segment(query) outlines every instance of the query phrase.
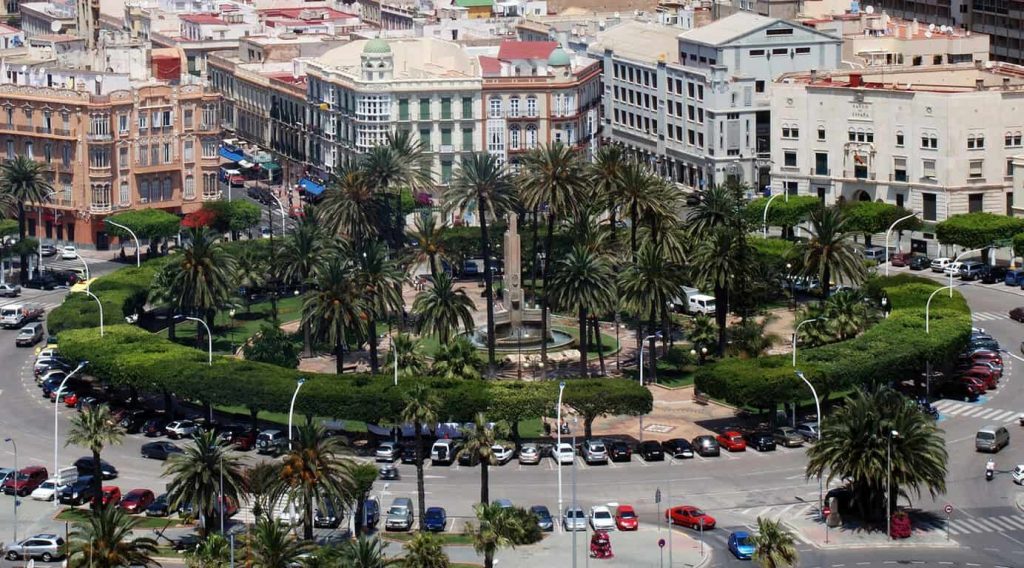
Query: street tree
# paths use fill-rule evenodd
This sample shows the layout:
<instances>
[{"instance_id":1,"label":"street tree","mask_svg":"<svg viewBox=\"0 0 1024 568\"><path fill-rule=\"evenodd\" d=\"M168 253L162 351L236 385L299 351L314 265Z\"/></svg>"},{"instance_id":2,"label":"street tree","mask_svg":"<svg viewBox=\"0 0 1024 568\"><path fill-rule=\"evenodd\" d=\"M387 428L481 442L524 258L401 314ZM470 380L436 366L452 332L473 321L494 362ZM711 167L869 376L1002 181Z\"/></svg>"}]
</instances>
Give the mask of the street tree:
<instances>
[{"instance_id":1,"label":"street tree","mask_svg":"<svg viewBox=\"0 0 1024 568\"><path fill-rule=\"evenodd\" d=\"M984 212L977 212L965 214L954 215L936 225L936 236L940 243L956 245L969 249L982 249L982 258L984 263L988 264L989 247L995 245L997 241L1012 239L1015 235L1024 232L1024 219Z\"/></svg>"},{"instance_id":2,"label":"street tree","mask_svg":"<svg viewBox=\"0 0 1024 568\"><path fill-rule=\"evenodd\" d=\"M332 343L336 364L336 373L340 375L344 369L344 355L348 340L345 330L355 330L361 334L365 310L363 291L360 287L356 270L350 261L338 255L332 255L316 267L313 274L313 291L303 300L302 315L302 322L308 323L314 336L327 339Z\"/></svg>"},{"instance_id":3,"label":"street tree","mask_svg":"<svg viewBox=\"0 0 1024 568\"><path fill-rule=\"evenodd\" d=\"M685 275L681 267L667 260L662 253L662 249L649 241L640 249L635 262L617 275L617 286L620 298L624 306L635 314L639 323L647 314L647 328L638 325L637 336L638 350L644 348L640 344L646 333L650 338L650 380L656 380L656 363L655 334L662 308L667 305L679 294Z\"/></svg>"},{"instance_id":4,"label":"street tree","mask_svg":"<svg viewBox=\"0 0 1024 568\"><path fill-rule=\"evenodd\" d=\"M89 512L85 523L75 525L69 536L67 565L73 568L119 568L125 566L161 566L154 558L158 553L156 540L146 536L136 537L133 532L143 520L131 517L119 508L115 502Z\"/></svg>"},{"instance_id":5,"label":"street tree","mask_svg":"<svg viewBox=\"0 0 1024 568\"><path fill-rule=\"evenodd\" d=\"M424 354L422 342L409 334L399 333L391 336L391 351L387 356L383 373L388 376L393 376L395 371L394 367L396 358L398 362L398 373L399 379L406 380L422 377L428 372L428 363ZM397 351L397 359L395 353Z\"/></svg>"},{"instance_id":6,"label":"street tree","mask_svg":"<svg viewBox=\"0 0 1024 568\"><path fill-rule=\"evenodd\" d=\"M493 450L497 437L493 427L489 424L483 412L476 414L472 427L463 428L464 445L458 453L459 458L466 454L472 460L478 460L480 465L480 503L485 505L489 503L489 467L497 464L497 460Z\"/></svg>"},{"instance_id":7,"label":"street tree","mask_svg":"<svg viewBox=\"0 0 1024 568\"><path fill-rule=\"evenodd\" d=\"M880 201L857 201L843 206L844 214L848 220L848 230L863 234L865 241L865 246L870 247L872 235L885 232L898 220L909 215L910 211L902 207ZM924 224L916 217L912 217L903 221L894 228L899 231L919 229ZM817 199L811 195L807 198Z\"/></svg>"},{"instance_id":8,"label":"street tree","mask_svg":"<svg viewBox=\"0 0 1024 568\"><path fill-rule=\"evenodd\" d=\"M351 468L354 462L346 456L342 438L324 436L324 428L316 424L305 424L298 427L298 431L294 441L290 443L290 450L285 453L280 473L281 493L289 495L290 500L301 509L304 541L312 541L314 536L314 508L324 499L343 501L351 492Z\"/></svg>"},{"instance_id":9,"label":"street tree","mask_svg":"<svg viewBox=\"0 0 1024 568\"><path fill-rule=\"evenodd\" d=\"M428 263L432 277L437 278L439 262L444 262L448 260L445 244L445 234L447 230L447 226L443 219L436 218L433 213L428 212L416 216L414 223L414 230L408 232L408 237L414 241L412 265L417 266L423 263Z\"/></svg>"},{"instance_id":10,"label":"street tree","mask_svg":"<svg viewBox=\"0 0 1024 568\"><path fill-rule=\"evenodd\" d=\"M269 461L260 461L245 470L241 481L243 492L250 504L254 518L258 520L263 517L270 517L273 511L273 507L280 497L281 463Z\"/></svg>"},{"instance_id":11,"label":"street tree","mask_svg":"<svg viewBox=\"0 0 1024 568\"><path fill-rule=\"evenodd\" d=\"M205 202L201 210L209 220L209 228L221 234L229 234L233 239L237 239L239 234L256 226L260 221L262 214L260 206L250 201L241 199L232 201L222 200Z\"/></svg>"},{"instance_id":12,"label":"street tree","mask_svg":"<svg viewBox=\"0 0 1024 568\"><path fill-rule=\"evenodd\" d=\"M791 531L785 528L780 521L775 521L758 517L757 521L758 527L757 533L750 538L756 547L752 559L754 563L762 568L787 568L797 566L799 557L794 536Z\"/></svg>"},{"instance_id":13,"label":"street tree","mask_svg":"<svg viewBox=\"0 0 1024 568\"><path fill-rule=\"evenodd\" d=\"M653 408L653 398L650 391L633 381L624 379L567 379L563 397L563 403L573 409L584 420L585 438L589 440L592 436L593 423L596 418L607 415L620 415L641 416L649 413Z\"/></svg>"},{"instance_id":14,"label":"street tree","mask_svg":"<svg viewBox=\"0 0 1024 568\"><path fill-rule=\"evenodd\" d=\"M532 544L541 541L542 535L534 514L519 507L507 508L484 502L475 506L477 523L467 526L466 532L472 535L474 550L479 554L484 554L484 568L494 568L494 554L501 548L515 548L516 546Z\"/></svg>"},{"instance_id":15,"label":"street tree","mask_svg":"<svg viewBox=\"0 0 1024 568\"><path fill-rule=\"evenodd\" d=\"M332 177L316 210L318 218L330 233L343 237L358 245L364 240L376 238L381 233L381 229L387 222L386 196L375 191L365 171L354 164L342 164Z\"/></svg>"},{"instance_id":16,"label":"street tree","mask_svg":"<svg viewBox=\"0 0 1024 568\"><path fill-rule=\"evenodd\" d=\"M401 313L404 306L402 295L402 286L406 279L405 273L390 256L385 246L378 242L369 242L362 248L355 251L355 256L357 263L356 277L362 294L362 303L364 307L370 353L371 373L377 374L379 369L377 322L393 313Z\"/></svg>"},{"instance_id":17,"label":"street tree","mask_svg":"<svg viewBox=\"0 0 1024 568\"><path fill-rule=\"evenodd\" d=\"M405 405L401 414L401 420L405 423L413 423L416 444L415 451L419 518L423 519L426 513L423 455L424 446L423 441L423 429L437 423L437 409L440 403L434 392L428 385L421 381L417 381L405 392L404 399Z\"/></svg>"},{"instance_id":18,"label":"street tree","mask_svg":"<svg viewBox=\"0 0 1024 568\"><path fill-rule=\"evenodd\" d=\"M652 192L650 188L658 186L656 177L646 165L634 159L630 159L620 168L619 177L615 185L615 206L620 207L630 218L630 250L632 261L636 262L640 246L638 239L638 230L642 223L643 218L654 212L664 212L656 192Z\"/></svg>"},{"instance_id":19,"label":"street tree","mask_svg":"<svg viewBox=\"0 0 1024 568\"><path fill-rule=\"evenodd\" d=\"M292 369L297 368L299 361L299 351L291 337L278 327L267 324L262 324L258 333L251 338L242 348L242 353L246 360L262 362Z\"/></svg>"},{"instance_id":20,"label":"street tree","mask_svg":"<svg viewBox=\"0 0 1024 568\"><path fill-rule=\"evenodd\" d=\"M437 336L441 345L445 346L460 329L473 330L472 310L475 306L464 290L456 289L453 279L445 273L439 273L431 286L418 293L411 309L417 317L418 332L426 331Z\"/></svg>"},{"instance_id":21,"label":"street tree","mask_svg":"<svg viewBox=\"0 0 1024 568\"><path fill-rule=\"evenodd\" d=\"M842 209L838 207L827 207L821 206L810 215L809 239L795 244L794 253L802 265L802 272L804 276L817 278L821 284L822 298L827 300L830 293L832 280L858 285L867 276L863 258L854 245L852 232Z\"/></svg>"},{"instance_id":22,"label":"street tree","mask_svg":"<svg viewBox=\"0 0 1024 568\"><path fill-rule=\"evenodd\" d=\"M727 319L733 285L750 266L747 261L750 257L745 234L728 225L719 225L707 231L699 241L693 255L693 265L699 268L698 282L703 285L714 289L716 325L719 332L717 350L720 357L726 351Z\"/></svg>"},{"instance_id":23,"label":"street tree","mask_svg":"<svg viewBox=\"0 0 1024 568\"><path fill-rule=\"evenodd\" d=\"M435 354L430 371L431 375L448 379L482 379L481 371L485 365L478 350L466 336L459 336L441 345Z\"/></svg>"},{"instance_id":24,"label":"street tree","mask_svg":"<svg viewBox=\"0 0 1024 568\"><path fill-rule=\"evenodd\" d=\"M599 146L592 162L587 165L589 177L595 200L608 214L608 223L610 239L613 245L616 241L619 200L622 183L622 175L628 161L626 153L621 146L613 144Z\"/></svg>"},{"instance_id":25,"label":"street tree","mask_svg":"<svg viewBox=\"0 0 1024 568\"><path fill-rule=\"evenodd\" d=\"M370 495L374 482L378 479L379 471L373 463L354 463L350 471L352 484L350 502L354 501L355 527L354 533L357 537L363 535L366 527L366 515L365 504Z\"/></svg>"},{"instance_id":26,"label":"street tree","mask_svg":"<svg viewBox=\"0 0 1024 568\"><path fill-rule=\"evenodd\" d=\"M385 544L383 540L376 536L371 537L361 536L356 539L346 541L340 548L341 567L350 568L387 568L401 566L401 559L387 557L384 552Z\"/></svg>"},{"instance_id":27,"label":"street tree","mask_svg":"<svg viewBox=\"0 0 1024 568\"><path fill-rule=\"evenodd\" d=\"M183 249L171 264L175 267L173 288L180 294L178 305L189 313L202 317L212 328L216 310L224 306L235 291L236 262L234 257L224 248L217 233L204 228L186 230L187 238ZM204 330L200 329L196 334L197 348L201 348L205 343Z\"/></svg>"},{"instance_id":28,"label":"street tree","mask_svg":"<svg viewBox=\"0 0 1024 568\"><path fill-rule=\"evenodd\" d=\"M778 197L773 200L768 210L767 222L768 226L781 227L783 237L788 236L792 228L807 220L811 212L820 206L821 201L818 197L809 195L798 196L794 195L787 197ZM749 201L744 207L743 213L747 223L752 227L761 227L764 220L764 212L770 198L761 197Z\"/></svg>"},{"instance_id":29,"label":"street tree","mask_svg":"<svg viewBox=\"0 0 1024 568\"><path fill-rule=\"evenodd\" d=\"M324 257L335 253L342 242L329 239L327 233L323 231L316 217L314 208L307 206L302 218L281 245L277 255L277 271L282 282L297 286L304 292L309 284L316 267ZM310 322L304 320L301 324L303 340L303 357L312 356L312 335Z\"/></svg>"},{"instance_id":30,"label":"street tree","mask_svg":"<svg viewBox=\"0 0 1024 568\"><path fill-rule=\"evenodd\" d=\"M537 382L499 381L489 385L489 398L488 415L491 419L504 422L508 425L511 436L518 452L520 442L519 423L525 420L542 417L550 414L554 407L557 395L553 382Z\"/></svg>"},{"instance_id":31,"label":"street tree","mask_svg":"<svg viewBox=\"0 0 1024 568\"><path fill-rule=\"evenodd\" d=\"M173 455L165 462L162 476L170 478L167 488L169 506L172 511L184 504L191 504L200 515L203 534L209 534L218 530L220 526L222 506L221 495L224 499L237 501L246 485L239 454L233 451L211 430L197 435L190 444L184 445L182 453ZM223 478L223 492L220 486Z\"/></svg>"},{"instance_id":32,"label":"street tree","mask_svg":"<svg viewBox=\"0 0 1024 568\"><path fill-rule=\"evenodd\" d=\"M27 241L27 220L26 205L33 203L41 205L49 201L53 190L44 162L34 160L24 155L19 155L0 164L0 203L5 203L14 209L17 217L19 241ZM28 282L28 260L30 252L22 249L18 251L20 259L20 282Z\"/></svg>"},{"instance_id":33,"label":"street tree","mask_svg":"<svg viewBox=\"0 0 1024 568\"><path fill-rule=\"evenodd\" d=\"M109 406L105 405L93 405L74 415L71 419L71 424L65 446L73 445L88 448L92 455L93 463L92 480L94 497L91 506L93 514L99 514L102 507L100 497L102 493L102 469L101 454L105 447L122 443L125 432L112 417Z\"/></svg>"},{"instance_id":34,"label":"street tree","mask_svg":"<svg viewBox=\"0 0 1024 568\"><path fill-rule=\"evenodd\" d=\"M104 221L106 230L109 235L118 237L121 241L121 247L123 252L125 239L131 236L127 231L113 224L114 223L128 227L138 239L150 239L150 254L158 253L160 241L176 236L181 228L181 220L179 216L160 209L146 208L138 210L121 212L107 217Z\"/></svg>"},{"instance_id":35,"label":"street tree","mask_svg":"<svg viewBox=\"0 0 1024 568\"><path fill-rule=\"evenodd\" d=\"M423 146L418 138L413 137L411 131L396 131L387 134L385 142L370 149L359 162L360 169L365 172L367 181L377 194L384 196L394 192L394 207L389 207L392 212L393 226L388 222L382 223L382 230L390 224L390 230L385 231L394 248L400 248L404 229L404 213L402 209L402 190L406 189L414 193L430 190L433 185L430 166L430 159L427 155L428 149Z\"/></svg>"}]
</instances>

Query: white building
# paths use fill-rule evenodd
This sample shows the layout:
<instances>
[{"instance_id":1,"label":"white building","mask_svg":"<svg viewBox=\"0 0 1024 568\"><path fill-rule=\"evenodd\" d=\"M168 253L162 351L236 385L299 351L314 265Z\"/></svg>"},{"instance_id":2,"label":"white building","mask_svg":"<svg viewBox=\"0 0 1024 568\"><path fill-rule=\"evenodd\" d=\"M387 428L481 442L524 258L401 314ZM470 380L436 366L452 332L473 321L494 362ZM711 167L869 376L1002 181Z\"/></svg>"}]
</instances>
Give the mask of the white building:
<instances>
[{"instance_id":1,"label":"white building","mask_svg":"<svg viewBox=\"0 0 1024 568\"><path fill-rule=\"evenodd\" d=\"M817 195L829 204L842 200L881 200L919 212L924 221L941 221L954 214L981 211L1010 214L1013 208L1013 157L1024 152L1024 67L992 63L978 66L953 66L787 74L774 83L771 93L772 135L773 186L797 194Z\"/></svg>"}]
</instances>

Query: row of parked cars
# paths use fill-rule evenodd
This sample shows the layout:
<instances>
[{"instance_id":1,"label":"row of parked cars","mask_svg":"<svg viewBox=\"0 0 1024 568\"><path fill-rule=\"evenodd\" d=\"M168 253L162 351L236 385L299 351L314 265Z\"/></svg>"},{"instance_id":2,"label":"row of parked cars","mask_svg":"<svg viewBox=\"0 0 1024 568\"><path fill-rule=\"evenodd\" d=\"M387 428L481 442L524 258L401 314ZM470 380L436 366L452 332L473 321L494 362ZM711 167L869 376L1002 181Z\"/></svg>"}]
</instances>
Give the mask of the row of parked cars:
<instances>
[{"instance_id":1,"label":"row of parked cars","mask_svg":"<svg viewBox=\"0 0 1024 568\"><path fill-rule=\"evenodd\" d=\"M920 271L926 270L947 275L951 275L965 281L979 281L986 284L1004 283L1009 286L1024 286L1024 270L1012 270L1004 266L992 266L977 260L958 261L948 257L930 258L926 256L903 252L891 254L890 263L895 267L907 267L911 270Z\"/></svg>"},{"instance_id":2,"label":"row of parked cars","mask_svg":"<svg viewBox=\"0 0 1024 568\"><path fill-rule=\"evenodd\" d=\"M975 328L972 332L967 349L960 354L955 372L952 376L939 381L936 387L936 393L941 397L969 401L975 401L987 391L996 389L1003 374L1003 360L999 343L993 337L982 330Z\"/></svg>"}]
</instances>

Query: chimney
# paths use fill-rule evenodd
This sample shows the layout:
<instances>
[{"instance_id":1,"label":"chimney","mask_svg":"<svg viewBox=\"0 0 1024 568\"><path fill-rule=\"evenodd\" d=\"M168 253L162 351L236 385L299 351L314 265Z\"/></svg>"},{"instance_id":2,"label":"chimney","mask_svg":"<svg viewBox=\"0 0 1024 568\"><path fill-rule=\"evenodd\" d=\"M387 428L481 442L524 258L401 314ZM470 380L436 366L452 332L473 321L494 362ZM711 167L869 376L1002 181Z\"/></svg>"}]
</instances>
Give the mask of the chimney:
<instances>
[{"instance_id":1,"label":"chimney","mask_svg":"<svg viewBox=\"0 0 1024 568\"><path fill-rule=\"evenodd\" d=\"M909 37L915 37L919 32L919 24L916 18L912 20L911 27L911 36Z\"/></svg>"},{"instance_id":2,"label":"chimney","mask_svg":"<svg viewBox=\"0 0 1024 568\"><path fill-rule=\"evenodd\" d=\"M811 69L810 72L810 81L812 84L816 82L817 76L817 70L815 69Z\"/></svg>"},{"instance_id":3,"label":"chimney","mask_svg":"<svg viewBox=\"0 0 1024 568\"><path fill-rule=\"evenodd\" d=\"M863 87L863 79L862 74L858 73L851 73L849 76L849 86L854 88Z\"/></svg>"},{"instance_id":4,"label":"chimney","mask_svg":"<svg viewBox=\"0 0 1024 568\"><path fill-rule=\"evenodd\" d=\"M975 80L975 82L976 90L980 91L984 90L985 85L984 84L984 78L980 78Z\"/></svg>"}]
</instances>

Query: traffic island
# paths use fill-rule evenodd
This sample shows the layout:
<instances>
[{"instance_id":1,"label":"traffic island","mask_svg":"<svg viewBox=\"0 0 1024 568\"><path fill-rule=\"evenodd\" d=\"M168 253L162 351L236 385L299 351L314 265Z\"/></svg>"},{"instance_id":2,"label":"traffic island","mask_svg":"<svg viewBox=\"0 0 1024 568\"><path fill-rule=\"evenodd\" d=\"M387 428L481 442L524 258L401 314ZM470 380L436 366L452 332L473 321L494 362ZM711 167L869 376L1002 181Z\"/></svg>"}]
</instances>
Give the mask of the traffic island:
<instances>
[{"instance_id":1,"label":"traffic island","mask_svg":"<svg viewBox=\"0 0 1024 568\"><path fill-rule=\"evenodd\" d=\"M893 548L956 548L961 546L947 534L945 515L921 511L910 511L911 531L909 538L891 538L886 535L885 527L878 528L852 519L846 519L840 526L828 526L821 520L816 508L811 508L805 515L781 519L797 538L807 544L822 549Z\"/></svg>"}]
</instances>

